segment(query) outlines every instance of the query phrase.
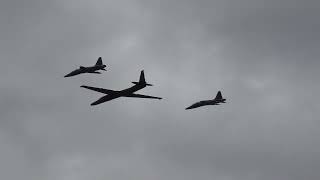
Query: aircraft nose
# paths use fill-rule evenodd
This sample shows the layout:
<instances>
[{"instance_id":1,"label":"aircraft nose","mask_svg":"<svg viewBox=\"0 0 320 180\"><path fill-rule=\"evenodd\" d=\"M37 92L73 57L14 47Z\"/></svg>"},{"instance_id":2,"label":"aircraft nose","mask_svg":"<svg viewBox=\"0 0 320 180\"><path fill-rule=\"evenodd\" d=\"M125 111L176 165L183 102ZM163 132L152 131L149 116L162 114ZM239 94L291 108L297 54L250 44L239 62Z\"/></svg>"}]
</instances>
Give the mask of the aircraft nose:
<instances>
[{"instance_id":1,"label":"aircraft nose","mask_svg":"<svg viewBox=\"0 0 320 180\"><path fill-rule=\"evenodd\" d=\"M70 77L76 74L73 73L75 72L72 72L68 74L63 77Z\"/></svg>"},{"instance_id":2,"label":"aircraft nose","mask_svg":"<svg viewBox=\"0 0 320 180\"><path fill-rule=\"evenodd\" d=\"M78 74L81 74L76 70L74 71L73 71L63 77L69 77L74 76Z\"/></svg>"}]
</instances>

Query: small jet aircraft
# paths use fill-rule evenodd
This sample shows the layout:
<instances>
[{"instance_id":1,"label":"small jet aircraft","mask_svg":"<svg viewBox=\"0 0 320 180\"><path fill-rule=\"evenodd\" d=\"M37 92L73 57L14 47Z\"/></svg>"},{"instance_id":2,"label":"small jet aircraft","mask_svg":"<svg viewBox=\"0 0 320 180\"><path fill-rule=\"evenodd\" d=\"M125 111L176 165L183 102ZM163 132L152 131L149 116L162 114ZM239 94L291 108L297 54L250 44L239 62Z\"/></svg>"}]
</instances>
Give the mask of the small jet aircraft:
<instances>
[{"instance_id":1,"label":"small jet aircraft","mask_svg":"<svg viewBox=\"0 0 320 180\"><path fill-rule=\"evenodd\" d=\"M81 86L80 87L95 91L102 93L107 94L91 104L91 106L97 105L120 97L145 98L156 99L161 99L163 98L145 95L137 94L133 93L135 92L146 87L147 86L153 86L150 84L146 83L144 73L144 72L142 69L140 76L139 82L131 82L134 84L133 86L123 90L118 91L94 87L86 86L85 85Z\"/></svg>"},{"instance_id":2,"label":"small jet aircraft","mask_svg":"<svg viewBox=\"0 0 320 180\"><path fill-rule=\"evenodd\" d=\"M84 73L89 73L100 74L102 73L97 71L100 70L106 71L106 65L103 64L102 59L103 58L99 57L95 65L93 66L87 67L81 66L77 69L66 75L63 77L69 77Z\"/></svg>"},{"instance_id":3,"label":"small jet aircraft","mask_svg":"<svg viewBox=\"0 0 320 180\"><path fill-rule=\"evenodd\" d=\"M223 98L221 93L219 90L215 98L211 100L208 100L200 101L186 108L186 110L191 109L197 108L202 106L211 105L219 105L219 103L226 103L225 101L227 100Z\"/></svg>"}]
</instances>

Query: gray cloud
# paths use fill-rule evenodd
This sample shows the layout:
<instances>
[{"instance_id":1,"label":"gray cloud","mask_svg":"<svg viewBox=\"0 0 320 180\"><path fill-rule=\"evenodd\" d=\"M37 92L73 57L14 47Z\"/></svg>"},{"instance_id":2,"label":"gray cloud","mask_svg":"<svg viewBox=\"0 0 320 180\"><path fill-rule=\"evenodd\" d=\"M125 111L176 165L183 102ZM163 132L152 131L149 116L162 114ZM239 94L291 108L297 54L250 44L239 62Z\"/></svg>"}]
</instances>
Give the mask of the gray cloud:
<instances>
[{"instance_id":1,"label":"gray cloud","mask_svg":"<svg viewBox=\"0 0 320 180\"><path fill-rule=\"evenodd\" d=\"M260 180L274 179L289 180L302 179L319 180L320 154L319 129L319 93L318 76L320 38L319 1L268 1L262 0L168 1L105 1L99 0L89 1L59 0L47 2L34 0L26 2L15 0L0 2L1 41L0 46L1 57L0 76L1 89L0 116L0 178L5 179L78 179L176 179ZM126 88L132 80L137 80L140 69L145 69L147 80L156 85L141 92L164 97L162 101L120 99L95 107L88 106L101 95L78 87L83 84L116 89ZM99 56L103 57L109 71L99 76L85 75L67 79L62 77L78 65L92 65ZM228 102L222 106L204 108L193 111L184 111L186 106L198 100L212 98L221 89Z\"/></svg>"}]
</instances>

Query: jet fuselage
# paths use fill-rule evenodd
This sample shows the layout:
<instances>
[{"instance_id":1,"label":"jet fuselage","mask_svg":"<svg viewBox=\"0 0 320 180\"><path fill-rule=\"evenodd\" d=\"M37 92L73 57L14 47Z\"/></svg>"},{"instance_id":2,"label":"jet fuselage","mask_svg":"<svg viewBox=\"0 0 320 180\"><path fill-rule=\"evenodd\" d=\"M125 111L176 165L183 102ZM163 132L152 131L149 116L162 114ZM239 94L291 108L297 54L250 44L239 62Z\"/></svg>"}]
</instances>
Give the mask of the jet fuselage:
<instances>
[{"instance_id":1,"label":"jet fuselage","mask_svg":"<svg viewBox=\"0 0 320 180\"><path fill-rule=\"evenodd\" d=\"M202 106L213 105L219 105L219 103L227 103L225 102L226 100L227 99L223 99L219 100L221 99L217 100L215 99L213 100L206 100L200 101L191 105L192 106L187 107L186 110L191 109L197 108Z\"/></svg>"},{"instance_id":2,"label":"jet fuselage","mask_svg":"<svg viewBox=\"0 0 320 180\"><path fill-rule=\"evenodd\" d=\"M96 66L85 67L81 67L78 69L77 69L66 75L63 77L69 77L84 73L94 73L99 74L101 73L96 71L101 70L105 70L104 67L105 69L106 65L94 65Z\"/></svg>"},{"instance_id":3,"label":"jet fuselage","mask_svg":"<svg viewBox=\"0 0 320 180\"><path fill-rule=\"evenodd\" d=\"M128 88L121 91L120 90L121 94L130 94L142 89L146 87L146 85L144 84L136 84L133 86Z\"/></svg>"}]
</instances>

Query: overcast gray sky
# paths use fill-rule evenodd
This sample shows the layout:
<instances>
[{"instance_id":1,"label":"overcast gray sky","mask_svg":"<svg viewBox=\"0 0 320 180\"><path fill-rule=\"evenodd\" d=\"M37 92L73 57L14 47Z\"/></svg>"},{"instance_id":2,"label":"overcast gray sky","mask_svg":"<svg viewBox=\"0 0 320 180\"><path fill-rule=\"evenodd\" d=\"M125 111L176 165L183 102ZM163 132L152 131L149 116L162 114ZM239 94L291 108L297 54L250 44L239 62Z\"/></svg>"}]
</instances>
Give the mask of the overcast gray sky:
<instances>
[{"instance_id":1,"label":"overcast gray sky","mask_svg":"<svg viewBox=\"0 0 320 180\"><path fill-rule=\"evenodd\" d=\"M46 0L1 0L0 5L0 61L0 179L13 180L182 180L320 180L320 175L320 86L319 82L320 70L320 0L131 0ZM163 100L119 99L93 107L89 105L103 95L78 87L84 85L118 89L128 88L131 81L137 81L141 69L145 70L147 81L155 86L144 89L141 93L163 97ZM87 66L94 64L100 55L109 70L100 75L91 74L67 78L62 77L80 65ZM229 102L220 106L205 107L189 111L183 109L199 100L213 98L220 89Z\"/></svg>"}]
</instances>

